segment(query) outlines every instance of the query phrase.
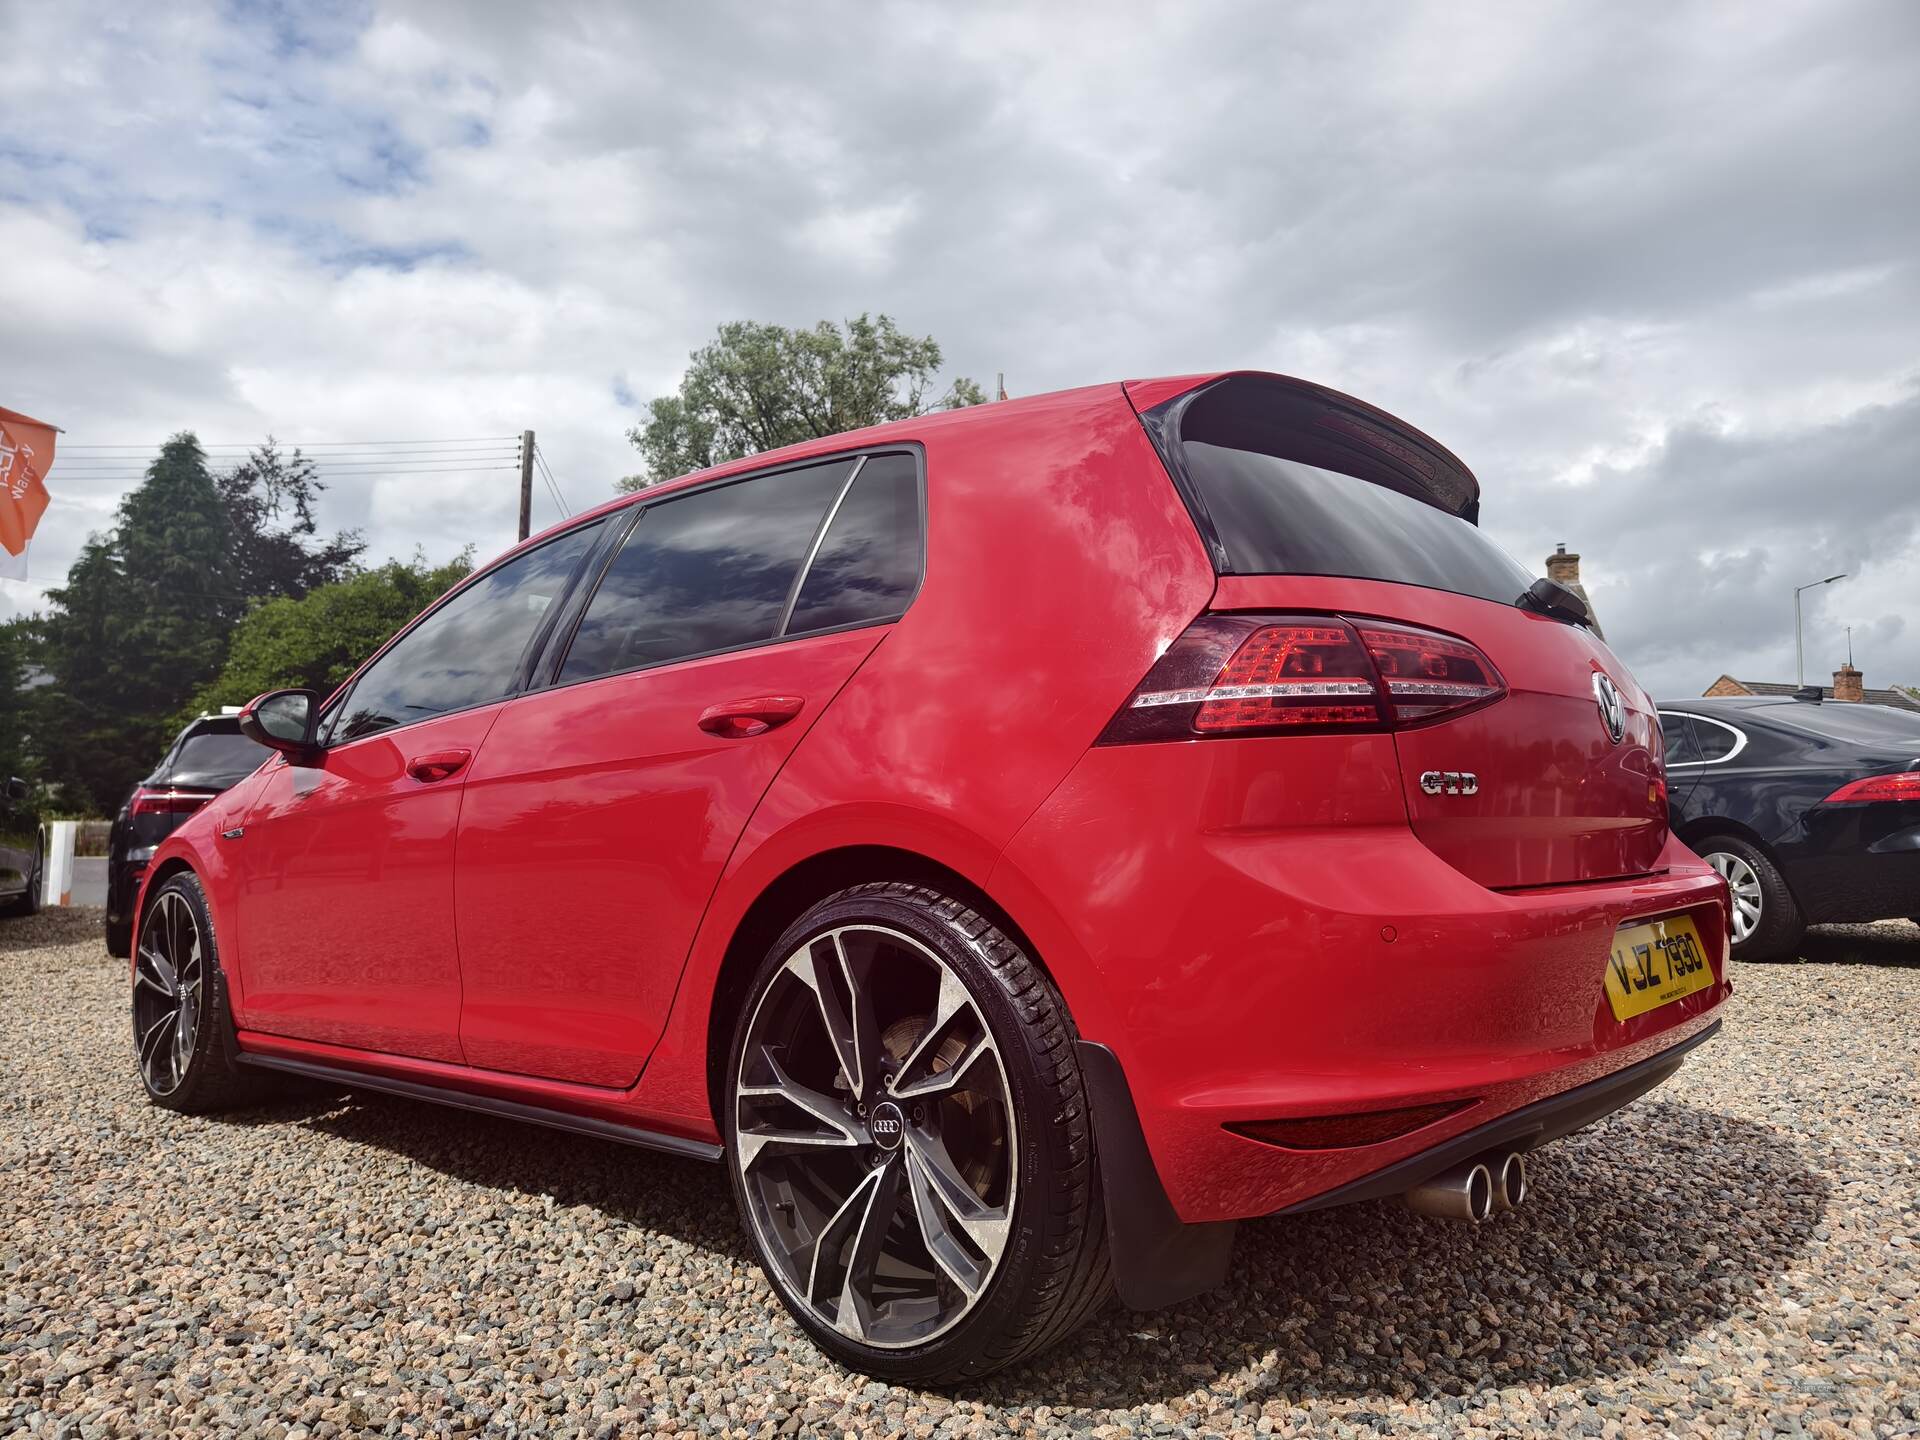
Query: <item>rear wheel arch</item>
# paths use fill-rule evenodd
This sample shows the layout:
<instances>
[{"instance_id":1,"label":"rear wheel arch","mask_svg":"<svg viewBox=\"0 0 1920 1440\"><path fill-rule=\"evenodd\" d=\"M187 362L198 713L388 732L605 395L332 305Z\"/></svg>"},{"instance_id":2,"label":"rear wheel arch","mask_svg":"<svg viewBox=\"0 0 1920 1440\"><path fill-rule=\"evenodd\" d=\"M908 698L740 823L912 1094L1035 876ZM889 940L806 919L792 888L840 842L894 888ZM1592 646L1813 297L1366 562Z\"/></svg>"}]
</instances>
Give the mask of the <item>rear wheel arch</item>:
<instances>
[{"instance_id":1,"label":"rear wheel arch","mask_svg":"<svg viewBox=\"0 0 1920 1440\"><path fill-rule=\"evenodd\" d=\"M1698 853L1703 853L1703 843L1717 837L1728 837L1740 840L1760 850L1779 872L1782 881L1798 905L1800 901L1792 880L1781 864L1775 847L1750 827L1736 820L1720 816L1706 816L1686 823L1674 831L1679 838Z\"/></svg>"},{"instance_id":2,"label":"rear wheel arch","mask_svg":"<svg viewBox=\"0 0 1920 1440\"><path fill-rule=\"evenodd\" d=\"M706 1046L708 1099L717 1121L723 1112L727 1062L736 1021L746 1002L754 976L775 941L818 901L857 884L888 881L918 885L939 891L985 916L1019 947L1059 993L1058 982L1020 924L978 884L946 864L918 852L894 846L864 845L825 850L793 864L761 890L734 929L715 977L708 1012Z\"/></svg>"}]
</instances>

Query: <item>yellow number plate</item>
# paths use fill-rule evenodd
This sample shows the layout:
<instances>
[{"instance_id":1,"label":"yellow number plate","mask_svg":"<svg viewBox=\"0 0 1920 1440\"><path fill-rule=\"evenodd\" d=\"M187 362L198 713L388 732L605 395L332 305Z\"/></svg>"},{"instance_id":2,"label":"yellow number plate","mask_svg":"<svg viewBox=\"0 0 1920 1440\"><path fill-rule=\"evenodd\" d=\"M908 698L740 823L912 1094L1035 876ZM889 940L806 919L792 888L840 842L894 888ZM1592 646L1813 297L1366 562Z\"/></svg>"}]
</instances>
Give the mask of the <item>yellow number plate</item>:
<instances>
[{"instance_id":1,"label":"yellow number plate","mask_svg":"<svg viewBox=\"0 0 1920 1440\"><path fill-rule=\"evenodd\" d=\"M1607 995L1616 1020L1624 1021L1712 985L1714 977L1710 961L1690 918L1674 918L1623 927L1616 931L1605 978Z\"/></svg>"}]
</instances>

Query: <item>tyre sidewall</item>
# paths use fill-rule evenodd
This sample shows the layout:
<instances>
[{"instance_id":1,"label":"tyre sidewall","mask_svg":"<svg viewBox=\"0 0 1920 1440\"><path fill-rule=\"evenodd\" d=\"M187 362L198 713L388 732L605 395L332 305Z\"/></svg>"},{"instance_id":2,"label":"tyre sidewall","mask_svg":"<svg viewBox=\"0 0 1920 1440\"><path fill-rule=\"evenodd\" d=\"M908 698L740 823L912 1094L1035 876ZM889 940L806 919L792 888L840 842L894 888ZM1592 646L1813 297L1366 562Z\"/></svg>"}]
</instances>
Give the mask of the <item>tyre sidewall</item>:
<instances>
[{"instance_id":1,"label":"tyre sidewall","mask_svg":"<svg viewBox=\"0 0 1920 1440\"><path fill-rule=\"evenodd\" d=\"M759 1256L760 1248L737 1159L737 1108L732 1097L751 1018L778 969L803 943L827 931L858 922L906 932L941 956L962 978L987 1021L1009 1082L1016 1131L1017 1193L1009 1241L986 1293L957 1326L923 1345L895 1350L864 1346L821 1322L799 1296L789 1294L777 1267L762 1260L762 1268L791 1313L819 1347L851 1367L880 1379L915 1380L963 1366L968 1356L987 1350L1021 1308L1026 1288L1058 1225L1046 1179L1068 1163L1062 1134L1044 1118L1048 1106L1032 1103L1048 1089L1015 1001L998 972L959 929L943 921L937 906L885 893L863 894L856 892L831 897L808 912L780 938L760 967L736 1024L724 1079L722 1129L727 1145L727 1165L741 1219Z\"/></svg>"}]
</instances>

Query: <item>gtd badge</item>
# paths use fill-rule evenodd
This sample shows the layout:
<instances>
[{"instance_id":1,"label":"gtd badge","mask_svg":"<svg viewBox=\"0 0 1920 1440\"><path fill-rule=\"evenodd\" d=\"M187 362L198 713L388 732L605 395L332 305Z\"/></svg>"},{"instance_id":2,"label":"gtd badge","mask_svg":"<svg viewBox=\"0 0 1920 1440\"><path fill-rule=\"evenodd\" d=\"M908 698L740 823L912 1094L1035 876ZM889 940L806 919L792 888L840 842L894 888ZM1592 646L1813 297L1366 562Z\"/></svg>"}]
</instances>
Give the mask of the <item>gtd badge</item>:
<instances>
[{"instance_id":1,"label":"gtd badge","mask_svg":"<svg viewBox=\"0 0 1920 1440\"><path fill-rule=\"evenodd\" d=\"M1625 731L1624 707L1614 683L1604 672L1596 671L1593 677L1593 688L1598 709L1603 723L1613 743L1618 744L1623 740Z\"/></svg>"},{"instance_id":2,"label":"gtd badge","mask_svg":"<svg viewBox=\"0 0 1920 1440\"><path fill-rule=\"evenodd\" d=\"M903 1118L898 1106L890 1102L883 1102L873 1108L869 1123L870 1132L875 1144L890 1150L899 1144L903 1126Z\"/></svg>"}]
</instances>

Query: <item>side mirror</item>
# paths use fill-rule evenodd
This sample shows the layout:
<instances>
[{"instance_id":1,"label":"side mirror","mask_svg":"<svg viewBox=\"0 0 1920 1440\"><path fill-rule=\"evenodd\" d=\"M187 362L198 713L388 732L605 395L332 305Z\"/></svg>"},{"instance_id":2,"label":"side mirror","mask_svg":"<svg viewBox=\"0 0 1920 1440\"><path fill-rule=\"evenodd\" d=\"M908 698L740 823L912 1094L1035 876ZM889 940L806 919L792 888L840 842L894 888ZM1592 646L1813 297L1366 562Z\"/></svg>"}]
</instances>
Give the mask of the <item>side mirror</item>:
<instances>
[{"instance_id":1,"label":"side mirror","mask_svg":"<svg viewBox=\"0 0 1920 1440\"><path fill-rule=\"evenodd\" d=\"M4 788L4 798L11 804L21 804L26 802L30 795L30 788L25 780L18 777L11 777L6 782Z\"/></svg>"},{"instance_id":2,"label":"side mirror","mask_svg":"<svg viewBox=\"0 0 1920 1440\"><path fill-rule=\"evenodd\" d=\"M259 695L240 710L238 721L240 732L257 743L297 759L310 756L317 748L313 734L319 699L315 691L288 689Z\"/></svg>"}]
</instances>

